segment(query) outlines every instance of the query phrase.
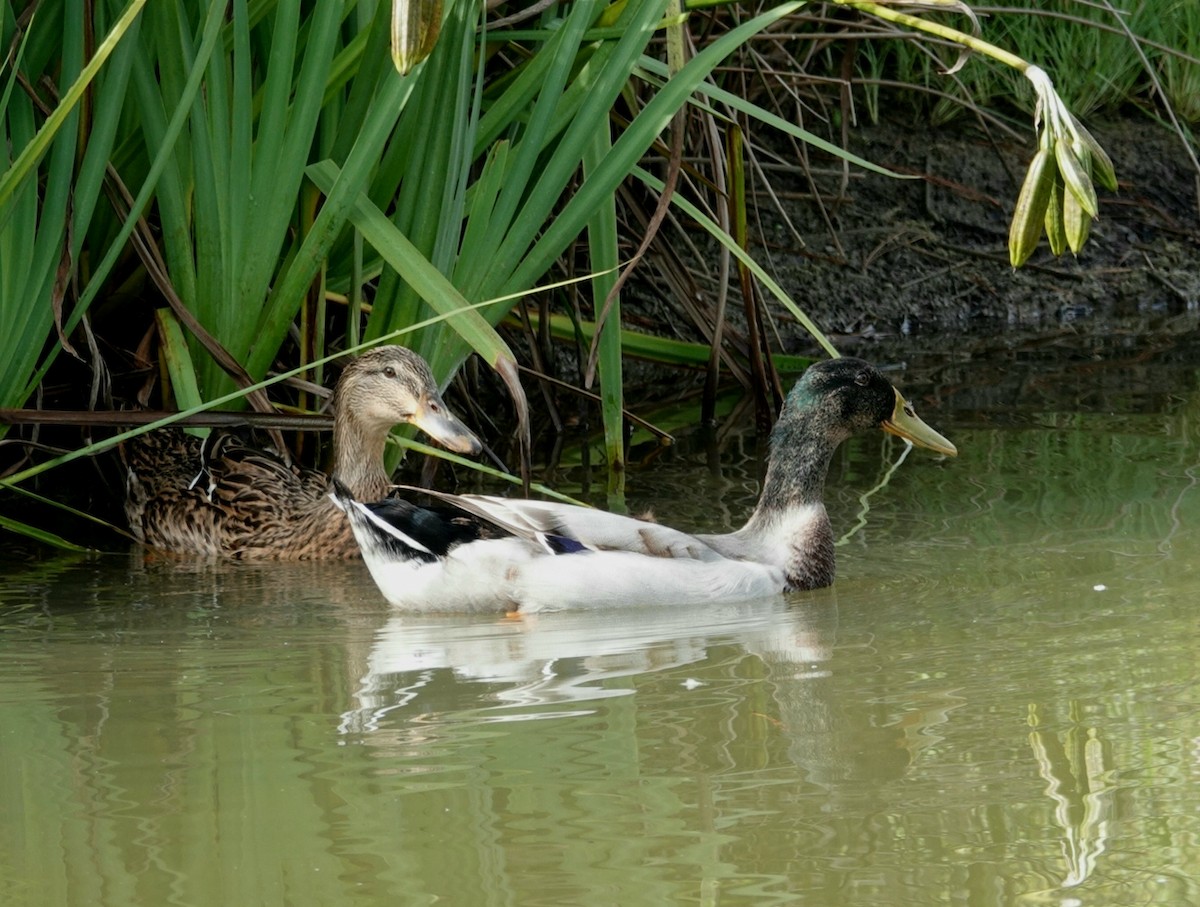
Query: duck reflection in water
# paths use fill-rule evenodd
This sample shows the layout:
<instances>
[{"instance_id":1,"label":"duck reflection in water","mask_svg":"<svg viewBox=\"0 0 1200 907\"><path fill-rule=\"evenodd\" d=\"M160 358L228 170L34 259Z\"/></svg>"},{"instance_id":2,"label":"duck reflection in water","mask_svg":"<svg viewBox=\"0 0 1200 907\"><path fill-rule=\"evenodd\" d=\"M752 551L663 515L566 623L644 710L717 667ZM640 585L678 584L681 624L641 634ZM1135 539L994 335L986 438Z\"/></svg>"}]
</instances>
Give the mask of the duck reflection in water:
<instances>
[{"instance_id":1,"label":"duck reflection in water","mask_svg":"<svg viewBox=\"0 0 1200 907\"><path fill-rule=\"evenodd\" d=\"M785 598L714 606L686 612L662 608L628 609L619 623L599 612L560 613L515 621L394 614L378 632L356 695L357 705L342 714L338 732L361 743L408 753L428 738L473 737L480 724L587 716L665 707L648 700L642 687L664 683L703 704L718 696L723 706L762 728L762 739L783 740L788 759L804 769L807 780L829 790L862 780L885 781L903 776L919 749L932 739L926 729L945 718L945 709L906 715L902 721L885 724L894 714L842 697L834 659L839 612L833 589ZM696 749L741 748L733 722L721 721L727 740L698 739ZM673 695L666 721L677 721L679 701ZM762 683L746 684L745 676L760 676ZM762 667L749 667L746 659L755 659ZM769 701L758 695L766 687Z\"/></svg>"}]
</instances>

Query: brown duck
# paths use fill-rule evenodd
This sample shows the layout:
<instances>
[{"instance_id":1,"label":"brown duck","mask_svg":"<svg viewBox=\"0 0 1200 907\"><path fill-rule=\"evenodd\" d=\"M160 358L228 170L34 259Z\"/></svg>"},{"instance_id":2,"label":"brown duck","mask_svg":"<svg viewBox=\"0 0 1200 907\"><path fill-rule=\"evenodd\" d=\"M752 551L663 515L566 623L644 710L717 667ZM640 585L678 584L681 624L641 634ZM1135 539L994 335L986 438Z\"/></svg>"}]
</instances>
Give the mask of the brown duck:
<instances>
[{"instance_id":1,"label":"brown duck","mask_svg":"<svg viewBox=\"0 0 1200 907\"><path fill-rule=\"evenodd\" d=\"M173 429L143 435L124 446L123 455L128 468L126 512L135 539L152 548L196 556L287 560L357 558L360 552L345 514L330 500L331 476L319 471L291 466L273 453L247 446L234 436L225 433L206 443ZM451 451L476 454L481 443L445 406L426 361L401 346L381 346L362 355L346 365L333 395L334 455L332 475L362 500L384 498L391 481L382 461L387 437L393 425L411 423Z\"/></svg>"}]
</instances>

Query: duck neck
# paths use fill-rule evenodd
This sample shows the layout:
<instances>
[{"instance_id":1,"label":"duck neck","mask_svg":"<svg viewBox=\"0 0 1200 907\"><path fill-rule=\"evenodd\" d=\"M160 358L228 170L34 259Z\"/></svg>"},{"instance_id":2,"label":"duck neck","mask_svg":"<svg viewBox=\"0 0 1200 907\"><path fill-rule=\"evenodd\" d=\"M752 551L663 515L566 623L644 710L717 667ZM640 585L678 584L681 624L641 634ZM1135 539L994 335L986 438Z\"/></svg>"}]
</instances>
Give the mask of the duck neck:
<instances>
[{"instance_id":1,"label":"duck neck","mask_svg":"<svg viewBox=\"0 0 1200 907\"><path fill-rule=\"evenodd\" d=\"M799 412L779 421L772 432L767 471L759 501L751 522L801 507L822 505L825 481L831 459L840 438L833 438L817 424L818 420L814 412Z\"/></svg>"},{"instance_id":2,"label":"duck neck","mask_svg":"<svg viewBox=\"0 0 1200 907\"><path fill-rule=\"evenodd\" d=\"M390 477L384 467L383 458L388 432L388 427L374 428L351 418L339 418L335 416L334 439L334 462L332 474L348 487L354 497L359 500L372 501L385 497L390 483Z\"/></svg>"}]
</instances>

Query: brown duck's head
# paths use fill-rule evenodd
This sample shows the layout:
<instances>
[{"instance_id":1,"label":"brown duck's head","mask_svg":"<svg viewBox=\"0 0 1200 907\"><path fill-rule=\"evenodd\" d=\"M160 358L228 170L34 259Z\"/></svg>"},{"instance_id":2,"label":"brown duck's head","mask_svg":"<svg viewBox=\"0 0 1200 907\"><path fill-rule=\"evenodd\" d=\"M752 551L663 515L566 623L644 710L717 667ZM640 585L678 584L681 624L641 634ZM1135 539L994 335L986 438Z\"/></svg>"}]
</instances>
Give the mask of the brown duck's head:
<instances>
[{"instance_id":1,"label":"brown duck's head","mask_svg":"<svg viewBox=\"0 0 1200 907\"><path fill-rule=\"evenodd\" d=\"M442 398L428 364L418 355L405 347L391 345L374 348L346 365L338 384L333 406L338 418L353 419L369 431L387 432L394 425L408 423L415 425L439 444L457 453L476 454L482 449L479 439L452 414Z\"/></svg>"}]
</instances>

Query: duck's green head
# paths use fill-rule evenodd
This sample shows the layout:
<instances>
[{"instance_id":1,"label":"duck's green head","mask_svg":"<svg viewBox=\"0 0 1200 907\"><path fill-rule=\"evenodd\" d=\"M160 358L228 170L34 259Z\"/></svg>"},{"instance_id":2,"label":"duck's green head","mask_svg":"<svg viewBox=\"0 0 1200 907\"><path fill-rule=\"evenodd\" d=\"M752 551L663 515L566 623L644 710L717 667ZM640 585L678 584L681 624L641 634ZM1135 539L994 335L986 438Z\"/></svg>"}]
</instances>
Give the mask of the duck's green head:
<instances>
[{"instance_id":1,"label":"duck's green head","mask_svg":"<svg viewBox=\"0 0 1200 907\"><path fill-rule=\"evenodd\" d=\"M876 427L905 439L916 445L950 456L957 456L956 446L920 419L898 390L872 365L861 359L844 357L815 363L808 368L789 395L784 414L785 419L789 410L807 412L824 424L831 434L845 437Z\"/></svg>"}]
</instances>

